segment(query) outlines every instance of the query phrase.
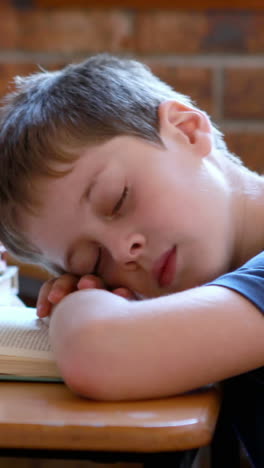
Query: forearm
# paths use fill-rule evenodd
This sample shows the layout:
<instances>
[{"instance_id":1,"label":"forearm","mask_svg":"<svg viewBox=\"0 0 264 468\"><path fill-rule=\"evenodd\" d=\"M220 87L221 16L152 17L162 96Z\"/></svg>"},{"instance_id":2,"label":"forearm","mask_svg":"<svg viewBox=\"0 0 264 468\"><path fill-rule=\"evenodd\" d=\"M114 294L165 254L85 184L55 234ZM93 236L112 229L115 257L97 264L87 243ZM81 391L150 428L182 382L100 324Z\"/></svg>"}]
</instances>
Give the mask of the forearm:
<instances>
[{"instance_id":1,"label":"forearm","mask_svg":"<svg viewBox=\"0 0 264 468\"><path fill-rule=\"evenodd\" d=\"M227 289L212 286L200 288L151 300L132 302L116 297L112 304L113 295L104 291L90 291L73 294L64 300L54 311L51 323L51 338L57 362L67 383L76 391L93 398L111 399L146 398L170 395L195 388L251 369L262 365L264 361L264 329L263 318L254 306L237 294Z\"/></svg>"}]
</instances>

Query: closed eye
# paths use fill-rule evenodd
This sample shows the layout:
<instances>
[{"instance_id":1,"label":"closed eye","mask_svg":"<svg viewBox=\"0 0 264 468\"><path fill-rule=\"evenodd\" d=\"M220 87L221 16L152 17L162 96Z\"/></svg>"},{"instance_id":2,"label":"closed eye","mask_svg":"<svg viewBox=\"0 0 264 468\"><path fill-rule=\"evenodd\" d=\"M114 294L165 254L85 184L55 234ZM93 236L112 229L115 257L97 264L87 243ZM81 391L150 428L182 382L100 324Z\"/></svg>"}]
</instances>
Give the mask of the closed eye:
<instances>
[{"instance_id":1,"label":"closed eye","mask_svg":"<svg viewBox=\"0 0 264 468\"><path fill-rule=\"evenodd\" d=\"M114 208L112 212L112 215L118 214L123 204L125 199L126 199L128 192L128 188L129 187L125 186L121 196Z\"/></svg>"}]
</instances>

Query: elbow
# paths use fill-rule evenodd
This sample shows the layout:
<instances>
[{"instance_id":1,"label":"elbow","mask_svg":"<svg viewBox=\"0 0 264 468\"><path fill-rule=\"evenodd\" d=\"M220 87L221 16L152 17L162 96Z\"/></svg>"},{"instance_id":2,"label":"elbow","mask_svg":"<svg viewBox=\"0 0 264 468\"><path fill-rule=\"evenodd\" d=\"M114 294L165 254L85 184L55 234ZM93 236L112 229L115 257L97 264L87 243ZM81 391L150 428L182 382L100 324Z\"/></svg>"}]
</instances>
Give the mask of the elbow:
<instances>
[{"instance_id":1,"label":"elbow","mask_svg":"<svg viewBox=\"0 0 264 468\"><path fill-rule=\"evenodd\" d=\"M119 361L112 356L107 355L100 345L94 347L91 343L84 348L81 344L80 334L75 339L80 344L68 348L68 352L62 357L57 359L57 365L63 380L70 389L74 393L80 396L94 400L109 401L117 401L127 399L124 393L122 371L119 367ZM118 372L114 371L118 368Z\"/></svg>"},{"instance_id":2,"label":"elbow","mask_svg":"<svg viewBox=\"0 0 264 468\"><path fill-rule=\"evenodd\" d=\"M74 393L82 397L94 400L107 401L115 401L123 399L114 381L105 377L103 366L99 366L94 363L84 366L78 357L72 356L71 360L66 363L61 365L61 373L63 380L69 389Z\"/></svg>"},{"instance_id":3,"label":"elbow","mask_svg":"<svg viewBox=\"0 0 264 468\"><path fill-rule=\"evenodd\" d=\"M77 349L74 351L70 351L63 357L55 357L60 374L65 384L76 394L89 399L98 399L98 393L100 393L100 384L98 383L98 379L96 375L96 367L95 363L89 355L89 352L86 352L86 360L82 355L82 351ZM97 366L97 370L100 371Z\"/></svg>"},{"instance_id":4,"label":"elbow","mask_svg":"<svg viewBox=\"0 0 264 468\"><path fill-rule=\"evenodd\" d=\"M113 366L109 358L104 351L102 344L97 345L96 335L100 343L99 337L98 324L90 324L89 331L83 328L70 333L67 341L61 343L61 347L64 351L55 354L55 360L61 376L66 385L75 393L86 398L98 400L109 400L118 399L115 394L115 383L111 376L107 370Z\"/></svg>"},{"instance_id":5,"label":"elbow","mask_svg":"<svg viewBox=\"0 0 264 468\"><path fill-rule=\"evenodd\" d=\"M100 319L94 314L87 314L87 311L83 312L81 307L72 314L71 300L71 296L77 293L74 293L64 300L63 307L57 306L53 312L50 324L50 334L51 344L54 354L55 360L61 376L66 385L75 393L84 397L97 400L118 400L123 399L120 389L121 378L120 367L120 353L118 348L114 343L117 341L112 339L116 332L117 326L114 320L100 317Z\"/></svg>"}]
</instances>

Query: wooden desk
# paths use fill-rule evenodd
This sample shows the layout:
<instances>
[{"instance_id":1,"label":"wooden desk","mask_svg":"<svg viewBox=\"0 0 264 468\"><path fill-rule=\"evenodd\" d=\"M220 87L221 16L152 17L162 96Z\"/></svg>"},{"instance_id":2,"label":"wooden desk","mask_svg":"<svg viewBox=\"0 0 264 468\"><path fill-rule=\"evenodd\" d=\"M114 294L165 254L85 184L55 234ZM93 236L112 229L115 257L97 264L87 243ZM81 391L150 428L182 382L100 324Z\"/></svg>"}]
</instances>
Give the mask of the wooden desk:
<instances>
[{"instance_id":1,"label":"wooden desk","mask_svg":"<svg viewBox=\"0 0 264 468\"><path fill-rule=\"evenodd\" d=\"M11 265L18 266L20 274L23 276L34 279L39 280L44 282L45 281L53 277L52 276L49 272L48 272L39 266L20 262L12 257L10 254L7 254L7 262L11 267Z\"/></svg>"},{"instance_id":2,"label":"wooden desk","mask_svg":"<svg viewBox=\"0 0 264 468\"><path fill-rule=\"evenodd\" d=\"M153 452L167 452L192 449L210 444L214 431L220 404L219 394L215 388L206 389L196 393L159 400L131 402L100 402L90 401L76 396L63 384L8 382L0 382L0 445L1 449L61 450L65 451L132 452L146 453Z\"/></svg>"}]
</instances>

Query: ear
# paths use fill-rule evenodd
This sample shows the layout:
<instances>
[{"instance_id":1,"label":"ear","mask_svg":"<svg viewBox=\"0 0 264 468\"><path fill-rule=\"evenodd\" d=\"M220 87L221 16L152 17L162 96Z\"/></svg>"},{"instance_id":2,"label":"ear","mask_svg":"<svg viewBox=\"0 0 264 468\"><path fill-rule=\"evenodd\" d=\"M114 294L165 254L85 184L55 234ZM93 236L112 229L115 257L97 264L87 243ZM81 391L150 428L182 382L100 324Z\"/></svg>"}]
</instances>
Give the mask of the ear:
<instances>
[{"instance_id":1,"label":"ear","mask_svg":"<svg viewBox=\"0 0 264 468\"><path fill-rule=\"evenodd\" d=\"M212 132L212 126L206 114L201 111L175 101L166 101L160 104L159 109L160 137L165 145L167 147L166 141L176 138L178 143L184 143L192 146L192 149L201 157L206 156L211 153L213 143Z\"/></svg>"}]
</instances>

